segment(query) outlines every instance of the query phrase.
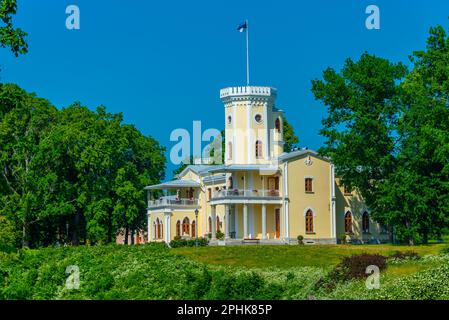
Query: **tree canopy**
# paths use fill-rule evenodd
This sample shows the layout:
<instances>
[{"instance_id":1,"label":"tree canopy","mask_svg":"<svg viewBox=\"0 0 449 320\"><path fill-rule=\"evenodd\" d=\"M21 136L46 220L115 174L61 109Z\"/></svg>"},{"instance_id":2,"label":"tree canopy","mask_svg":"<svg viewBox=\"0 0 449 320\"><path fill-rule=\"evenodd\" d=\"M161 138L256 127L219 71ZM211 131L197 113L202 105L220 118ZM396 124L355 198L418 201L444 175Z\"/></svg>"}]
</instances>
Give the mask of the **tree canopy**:
<instances>
[{"instance_id":1,"label":"tree canopy","mask_svg":"<svg viewBox=\"0 0 449 320\"><path fill-rule=\"evenodd\" d=\"M17 4L16 0L0 0L0 46L4 48L8 46L14 55L16 56L27 53L28 49L28 46L24 38L28 35L22 29L14 27L12 20L17 11Z\"/></svg>"},{"instance_id":2,"label":"tree canopy","mask_svg":"<svg viewBox=\"0 0 449 320\"><path fill-rule=\"evenodd\" d=\"M379 222L389 226L398 240L411 243L428 241L429 236L439 237L442 229L448 226L449 218L449 80L449 38L441 26L431 29L426 50L414 52L411 56L412 68L410 73L402 63L396 63L365 53L357 62L349 58L339 73L330 67L323 72L323 79L312 81L312 92L327 107L328 115L323 121L321 133L326 139L325 145L319 152L332 158L343 185L358 190L371 210L372 217Z\"/></svg>"},{"instance_id":3,"label":"tree canopy","mask_svg":"<svg viewBox=\"0 0 449 320\"><path fill-rule=\"evenodd\" d=\"M165 164L164 148L153 138L142 135L133 125L123 124L122 114L109 114L103 106L93 111L77 103L59 111L47 101L26 92L15 85L1 84L0 91L0 215L10 221L20 233L19 240L23 246L36 246L57 243L106 243L114 241L119 230L134 232L145 227L146 220L144 186L158 182L164 177Z\"/></svg>"}]
</instances>

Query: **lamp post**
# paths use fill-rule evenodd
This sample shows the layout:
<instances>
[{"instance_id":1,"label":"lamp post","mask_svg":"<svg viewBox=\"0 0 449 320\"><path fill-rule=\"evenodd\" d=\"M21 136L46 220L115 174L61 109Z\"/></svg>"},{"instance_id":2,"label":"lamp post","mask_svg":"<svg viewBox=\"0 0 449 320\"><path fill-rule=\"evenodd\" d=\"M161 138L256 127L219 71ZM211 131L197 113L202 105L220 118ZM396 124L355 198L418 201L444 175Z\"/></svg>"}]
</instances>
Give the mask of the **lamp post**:
<instances>
[{"instance_id":1,"label":"lamp post","mask_svg":"<svg viewBox=\"0 0 449 320\"><path fill-rule=\"evenodd\" d=\"M196 238L195 245L197 248L198 244L198 213L199 213L198 209L195 209L195 230L196 228L195 232Z\"/></svg>"}]
</instances>

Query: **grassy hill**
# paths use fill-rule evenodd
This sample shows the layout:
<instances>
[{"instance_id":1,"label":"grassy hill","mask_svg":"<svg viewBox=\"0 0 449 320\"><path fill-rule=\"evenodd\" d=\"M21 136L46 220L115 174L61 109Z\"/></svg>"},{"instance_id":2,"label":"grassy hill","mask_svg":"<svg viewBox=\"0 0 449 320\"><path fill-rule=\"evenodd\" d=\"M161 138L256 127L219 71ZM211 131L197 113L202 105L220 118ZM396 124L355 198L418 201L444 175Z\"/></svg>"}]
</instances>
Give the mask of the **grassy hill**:
<instances>
[{"instance_id":1,"label":"grassy hill","mask_svg":"<svg viewBox=\"0 0 449 320\"><path fill-rule=\"evenodd\" d=\"M108 246L48 248L36 250L23 250L13 253L0 253L0 299L310 299L376 299L380 298L397 299L449 299L449 254L440 254L445 246L439 245L421 246L412 248L423 258L417 260L391 261L381 276L381 290L366 290L363 279L336 283L332 288L323 289L315 284L326 278L342 257L361 252L379 252L387 256L398 250L410 250L410 247L376 246L291 246L214 247L169 249L162 245L152 244L136 246ZM70 289L65 286L68 275L66 270L70 265L79 268L80 284L79 289Z\"/></svg>"}]
</instances>

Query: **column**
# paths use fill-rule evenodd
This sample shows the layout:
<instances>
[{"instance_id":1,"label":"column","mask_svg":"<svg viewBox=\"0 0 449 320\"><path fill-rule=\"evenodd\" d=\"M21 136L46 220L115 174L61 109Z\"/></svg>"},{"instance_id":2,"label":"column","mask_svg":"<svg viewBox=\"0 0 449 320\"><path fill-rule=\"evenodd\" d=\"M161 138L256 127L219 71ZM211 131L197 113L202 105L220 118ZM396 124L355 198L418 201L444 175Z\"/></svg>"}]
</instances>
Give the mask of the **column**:
<instances>
[{"instance_id":1,"label":"column","mask_svg":"<svg viewBox=\"0 0 449 320\"><path fill-rule=\"evenodd\" d=\"M243 222L244 232L243 234L244 238L248 238L248 206L249 205L245 204L243 206Z\"/></svg>"},{"instance_id":2,"label":"column","mask_svg":"<svg viewBox=\"0 0 449 320\"><path fill-rule=\"evenodd\" d=\"M211 238L214 240L216 240L216 206L214 205L212 206L211 207L211 211L212 229L212 233Z\"/></svg>"},{"instance_id":3,"label":"column","mask_svg":"<svg viewBox=\"0 0 449 320\"><path fill-rule=\"evenodd\" d=\"M229 239L230 227L230 205L225 205L225 239Z\"/></svg>"},{"instance_id":4,"label":"column","mask_svg":"<svg viewBox=\"0 0 449 320\"><path fill-rule=\"evenodd\" d=\"M171 237L170 233L171 227L171 214L170 212L166 212L165 215L165 235L164 239L167 244L170 242Z\"/></svg>"},{"instance_id":5,"label":"column","mask_svg":"<svg viewBox=\"0 0 449 320\"><path fill-rule=\"evenodd\" d=\"M149 211L148 210L147 219L147 234L148 238L147 241L148 243L152 241L152 234L151 230L152 232L151 215Z\"/></svg>"},{"instance_id":6,"label":"column","mask_svg":"<svg viewBox=\"0 0 449 320\"><path fill-rule=\"evenodd\" d=\"M264 203L262 206L262 238L264 241L267 237L266 222L267 221L266 216L266 206Z\"/></svg>"}]
</instances>

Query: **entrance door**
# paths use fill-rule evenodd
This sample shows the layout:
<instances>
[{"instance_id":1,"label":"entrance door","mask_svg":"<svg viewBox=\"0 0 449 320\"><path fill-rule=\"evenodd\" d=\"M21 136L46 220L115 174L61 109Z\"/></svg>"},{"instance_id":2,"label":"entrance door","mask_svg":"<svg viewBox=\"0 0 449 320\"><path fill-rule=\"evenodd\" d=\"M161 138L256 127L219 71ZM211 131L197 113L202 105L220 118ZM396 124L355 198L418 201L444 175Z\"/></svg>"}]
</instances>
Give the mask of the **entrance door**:
<instances>
[{"instance_id":1,"label":"entrance door","mask_svg":"<svg viewBox=\"0 0 449 320\"><path fill-rule=\"evenodd\" d=\"M280 237L280 209L275 209L275 236L278 240Z\"/></svg>"}]
</instances>

